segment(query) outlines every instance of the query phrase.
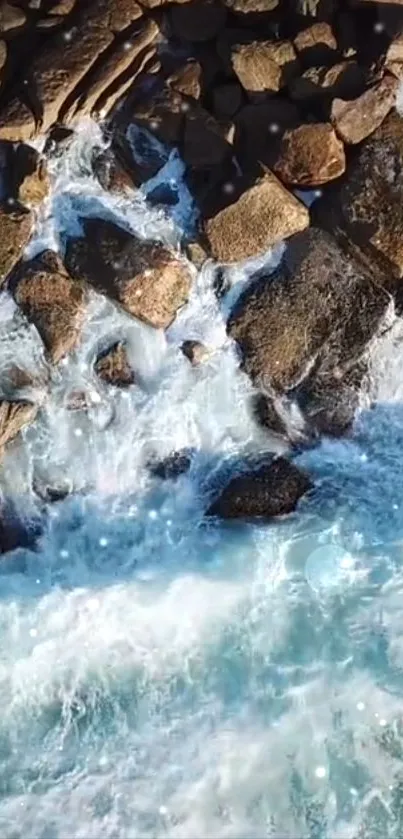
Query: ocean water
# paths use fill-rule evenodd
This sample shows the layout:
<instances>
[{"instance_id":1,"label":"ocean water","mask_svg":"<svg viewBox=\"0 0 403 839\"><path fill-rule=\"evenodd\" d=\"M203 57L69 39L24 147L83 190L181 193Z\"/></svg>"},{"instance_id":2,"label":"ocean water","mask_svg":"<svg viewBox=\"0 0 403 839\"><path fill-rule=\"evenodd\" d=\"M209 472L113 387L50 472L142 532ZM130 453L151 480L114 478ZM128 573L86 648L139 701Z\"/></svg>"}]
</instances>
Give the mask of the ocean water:
<instances>
[{"instance_id":1,"label":"ocean water","mask_svg":"<svg viewBox=\"0 0 403 839\"><path fill-rule=\"evenodd\" d=\"M0 835L6 839L143 839L167 838L252 839L399 839L403 833L403 387L403 324L390 312L389 327L371 348L371 361L353 434L339 442L326 440L297 459L314 477L315 489L292 516L271 524L221 524L202 520L212 482L242 456L264 450L282 451L282 444L257 427L250 412L251 383L240 370L236 348L226 335L225 319L230 306L257 266L249 264L227 272L228 292L219 301L214 293L215 265L207 264L194 278L191 300L165 335L137 323L95 293L90 298L81 342L76 352L53 372L49 398L36 388L43 405L37 422L6 452L0 487L25 514L39 514L38 503L28 491L32 479L69 484L75 494L46 510L47 525L37 553L17 549L0 563ZM30 255L47 246L62 247L66 233L79 231L79 216L93 213L116 219L141 235L156 236L176 247L196 213L183 183L174 215L147 207L144 192L117 199L102 191L91 175L90 150L102 141L97 126L87 121L63 158L52 160L53 194L40 211ZM1 365L17 360L36 371L44 365L39 337L17 313L10 296L0 297ZM125 337L138 383L124 393L102 387L91 367L102 341ZM183 447L193 452L190 472L174 481L152 477L146 464ZM208 363L194 370L179 350L183 339L202 339L213 350ZM92 404L87 414L66 410L69 394L84 389ZM176 153L164 158L163 180L180 180L183 170ZM280 247L260 261L270 269L281 256Z\"/></svg>"}]
</instances>

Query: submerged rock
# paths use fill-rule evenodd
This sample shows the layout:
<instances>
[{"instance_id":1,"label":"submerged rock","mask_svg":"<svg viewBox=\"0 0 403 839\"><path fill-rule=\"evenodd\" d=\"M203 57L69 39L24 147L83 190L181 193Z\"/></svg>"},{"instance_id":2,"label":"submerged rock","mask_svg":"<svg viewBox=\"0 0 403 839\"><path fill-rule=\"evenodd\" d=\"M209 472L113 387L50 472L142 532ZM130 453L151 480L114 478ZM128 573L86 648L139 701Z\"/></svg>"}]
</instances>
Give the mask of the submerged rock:
<instances>
[{"instance_id":1,"label":"submerged rock","mask_svg":"<svg viewBox=\"0 0 403 839\"><path fill-rule=\"evenodd\" d=\"M148 466L151 473L155 476L165 480L171 479L172 480L187 472L191 465L191 452L187 450L182 450L173 453L162 460L149 463Z\"/></svg>"},{"instance_id":2,"label":"submerged rock","mask_svg":"<svg viewBox=\"0 0 403 839\"><path fill-rule=\"evenodd\" d=\"M211 505L205 515L210 516L215 516L225 519L241 519L257 518L270 519L277 516L282 516L294 511L300 498L311 489L313 485L308 475L285 458L279 457L232 479L219 496Z\"/></svg>"},{"instance_id":3,"label":"submerged rock","mask_svg":"<svg viewBox=\"0 0 403 839\"><path fill-rule=\"evenodd\" d=\"M0 208L0 286L7 275L21 256L23 251L31 235L33 220L33 215L29 212L22 212L18 209L13 210L13 205L6 208Z\"/></svg>"},{"instance_id":4,"label":"submerged rock","mask_svg":"<svg viewBox=\"0 0 403 839\"><path fill-rule=\"evenodd\" d=\"M42 532L42 523L38 518L32 519L25 519L18 514L11 503L3 501L0 505L0 554L4 554L19 548L35 550L38 541Z\"/></svg>"},{"instance_id":5,"label":"submerged rock","mask_svg":"<svg viewBox=\"0 0 403 839\"><path fill-rule=\"evenodd\" d=\"M156 328L167 328L173 321L179 308L187 302L191 281L191 276L188 264L167 247L159 243L142 240L114 223L98 218L87 218L82 220L85 236L68 240L65 258L65 264L73 277L86 281L98 291L105 294L115 300L131 315Z\"/></svg>"},{"instance_id":6,"label":"submerged rock","mask_svg":"<svg viewBox=\"0 0 403 839\"><path fill-rule=\"evenodd\" d=\"M97 376L107 384L123 388L128 387L135 383L135 374L131 367L128 357L126 347L124 342L118 341L99 354L96 360L94 367Z\"/></svg>"},{"instance_id":7,"label":"submerged rock","mask_svg":"<svg viewBox=\"0 0 403 839\"><path fill-rule=\"evenodd\" d=\"M30 424L35 418L38 412L38 406L32 403L25 401L14 401L0 400L0 452L6 444L14 439L24 427Z\"/></svg>"},{"instance_id":8,"label":"submerged rock","mask_svg":"<svg viewBox=\"0 0 403 839\"><path fill-rule=\"evenodd\" d=\"M210 356L210 350L200 342L195 340L185 340L181 346L181 349L186 358L190 361L193 366L198 366L208 359Z\"/></svg>"}]
</instances>

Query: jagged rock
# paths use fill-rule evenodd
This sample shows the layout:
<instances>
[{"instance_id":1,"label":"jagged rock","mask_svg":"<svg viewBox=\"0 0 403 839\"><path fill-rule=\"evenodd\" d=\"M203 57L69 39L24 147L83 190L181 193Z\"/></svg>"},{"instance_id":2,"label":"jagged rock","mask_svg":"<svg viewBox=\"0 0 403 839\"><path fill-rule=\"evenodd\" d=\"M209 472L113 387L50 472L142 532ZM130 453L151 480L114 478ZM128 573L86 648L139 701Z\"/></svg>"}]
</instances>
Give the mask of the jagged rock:
<instances>
[{"instance_id":1,"label":"jagged rock","mask_svg":"<svg viewBox=\"0 0 403 839\"><path fill-rule=\"evenodd\" d=\"M72 276L87 282L98 291L107 295L118 302L129 314L157 328L167 328L174 319L179 308L187 301L191 281L191 277L188 265L169 249L160 243L141 240L132 234L111 222L96 218L82 219L84 237L68 240L65 259L66 265Z\"/></svg>"},{"instance_id":2,"label":"jagged rock","mask_svg":"<svg viewBox=\"0 0 403 839\"><path fill-rule=\"evenodd\" d=\"M359 95L364 91L366 81L364 72L357 62L350 60L345 60L330 67L314 67L309 69L300 77L294 80L290 86L290 93L295 102L314 103L322 98L326 102L335 97L351 98Z\"/></svg>"},{"instance_id":3,"label":"jagged rock","mask_svg":"<svg viewBox=\"0 0 403 839\"><path fill-rule=\"evenodd\" d=\"M244 369L264 392L282 393L301 386L307 376L311 375L310 388L313 382L332 378L341 386L349 372L364 355L371 341L380 329L390 301L389 295L378 285L378 274L356 259L353 253L343 251L332 236L314 227L290 239L280 265L270 277L261 277L247 288L234 307L228 322L228 333L237 341L242 353ZM315 378L312 380L312 364L315 364Z\"/></svg>"},{"instance_id":4,"label":"jagged rock","mask_svg":"<svg viewBox=\"0 0 403 839\"><path fill-rule=\"evenodd\" d=\"M173 5L170 11L170 22L174 36L186 41L191 41L195 42L211 40L216 37L224 25L226 17L225 7L221 3L216 0L199 0L198 3L177 4Z\"/></svg>"},{"instance_id":5,"label":"jagged rock","mask_svg":"<svg viewBox=\"0 0 403 839\"><path fill-rule=\"evenodd\" d=\"M179 93L185 96L190 97L196 100L200 100L201 90L202 67L197 61L189 61L173 73L167 80L167 84Z\"/></svg>"},{"instance_id":6,"label":"jagged rock","mask_svg":"<svg viewBox=\"0 0 403 839\"><path fill-rule=\"evenodd\" d=\"M8 36L18 34L19 30L25 26L27 19L27 17L23 9L17 7L5 0L2 1L0 8L0 33L5 34Z\"/></svg>"},{"instance_id":7,"label":"jagged rock","mask_svg":"<svg viewBox=\"0 0 403 839\"><path fill-rule=\"evenodd\" d=\"M165 480L173 480L189 471L191 464L191 452L187 450L182 450L173 453L162 460L161 461L151 462L148 465L150 472L155 476Z\"/></svg>"},{"instance_id":8,"label":"jagged rock","mask_svg":"<svg viewBox=\"0 0 403 839\"><path fill-rule=\"evenodd\" d=\"M82 285L70 278L56 253L48 250L29 262L22 263L10 280L10 286L15 300L29 322L33 323L42 339L51 363L57 364L63 356L72 351L79 341L85 310L85 293Z\"/></svg>"},{"instance_id":9,"label":"jagged rock","mask_svg":"<svg viewBox=\"0 0 403 839\"><path fill-rule=\"evenodd\" d=\"M352 101L344 101L340 99L335 99L332 105L331 116L332 123L337 133L345 143L356 144L361 142L379 127L395 103L399 81L391 75L386 75L379 83L362 94L359 98Z\"/></svg>"},{"instance_id":10,"label":"jagged rock","mask_svg":"<svg viewBox=\"0 0 403 839\"><path fill-rule=\"evenodd\" d=\"M329 62L333 62L336 54L337 56L337 42L331 26L325 22L319 22L313 24L307 28L298 33L293 42L298 55L305 66L312 66L325 64Z\"/></svg>"},{"instance_id":11,"label":"jagged rock","mask_svg":"<svg viewBox=\"0 0 403 839\"><path fill-rule=\"evenodd\" d=\"M403 33L400 33L394 37L388 48L385 58L385 68L397 78L401 80L403 77Z\"/></svg>"},{"instance_id":12,"label":"jagged rock","mask_svg":"<svg viewBox=\"0 0 403 839\"><path fill-rule=\"evenodd\" d=\"M20 257L31 235L33 219L31 212L12 211L12 206L0 209L0 287L4 279Z\"/></svg>"},{"instance_id":13,"label":"jagged rock","mask_svg":"<svg viewBox=\"0 0 403 839\"><path fill-rule=\"evenodd\" d=\"M132 178L128 172L121 164L117 156L111 148L103 150L95 149L92 159L92 166L94 174L103 188L110 192L120 194L128 190L132 190L136 188Z\"/></svg>"},{"instance_id":14,"label":"jagged rock","mask_svg":"<svg viewBox=\"0 0 403 839\"><path fill-rule=\"evenodd\" d=\"M297 70L297 57L292 42L288 41L255 41L247 44L238 44L233 47L231 57L233 69L244 89L250 93L272 93L280 90Z\"/></svg>"},{"instance_id":15,"label":"jagged rock","mask_svg":"<svg viewBox=\"0 0 403 839\"><path fill-rule=\"evenodd\" d=\"M259 467L233 478L207 511L206 516L215 516L225 519L239 519L262 518L266 520L285 515L294 511L300 498L312 489L313 485L308 475L282 456L268 461Z\"/></svg>"},{"instance_id":16,"label":"jagged rock","mask_svg":"<svg viewBox=\"0 0 403 839\"><path fill-rule=\"evenodd\" d=\"M201 106L194 106L188 110L185 116L183 143L181 151L185 163L194 168L203 168L222 164L225 159L231 156L232 151L230 143L226 139L225 132L218 122Z\"/></svg>"},{"instance_id":17,"label":"jagged rock","mask_svg":"<svg viewBox=\"0 0 403 839\"><path fill-rule=\"evenodd\" d=\"M186 358L191 362L192 366L198 366L208 359L211 354L208 348L200 342L195 340L187 340L181 344L181 349Z\"/></svg>"},{"instance_id":18,"label":"jagged rock","mask_svg":"<svg viewBox=\"0 0 403 839\"><path fill-rule=\"evenodd\" d=\"M124 342L117 341L105 351L101 352L97 358L94 367L97 376L107 384L123 388L134 384L135 380L135 376L130 364Z\"/></svg>"},{"instance_id":19,"label":"jagged rock","mask_svg":"<svg viewBox=\"0 0 403 839\"><path fill-rule=\"evenodd\" d=\"M38 410L38 406L26 401L16 401L12 402L4 400L0 400L0 450L8 443L14 439L24 427L30 424L36 417Z\"/></svg>"},{"instance_id":20,"label":"jagged rock","mask_svg":"<svg viewBox=\"0 0 403 839\"><path fill-rule=\"evenodd\" d=\"M271 173L267 172L264 176L242 194L239 199L205 222L205 231L212 255L219 261L231 263L244 260L263 253L278 242L309 226L309 214L305 206L286 190L277 178Z\"/></svg>"},{"instance_id":21,"label":"jagged rock","mask_svg":"<svg viewBox=\"0 0 403 839\"><path fill-rule=\"evenodd\" d=\"M131 114L131 118L135 123L151 132L163 143L178 144L181 138L183 130L185 115L189 107L188 102L180 93L167 87L154 96L138 103Z\"/></svg>"},{"instance_id":22,"label":"jagged rock","mask_svg":"<svg viewBox=\"0 0 403 839\"><path fill-rule=\"evenodd\" d=\"M35 476L33 480L32 489L36 496L42 500L46 504L53 504L62 501L71 494L72 488L71 484L68 482L62 482L58 484L49 484L46 480L42 479L38 476Z\"/></svg>"},{"instance_id":23,"label":"jagged rock","mask_svg":"<svg viewBox=\"0 0 403 839\"><path fill-rule=\"evenodd\" d=\"M59 0L52 6L51 11L52 15L57 15L66 16L72 12L76 4L77 0Z\"/></svg>"},{"instance_id":24,"label":"jagged rock","mask_svg":"<svg viewBox=\"0 0 403 839\"><path fill-rule=\"evenodd\" d=\"M32 147L24 144L12 145L12 151L9 156L8 161L9 166L8 179L9 194L23 204L32 207L36 206L46 198L50 188L50 183L47 171L46 160Z\"/></svg>"},{"instance_id":25,"label":"jagged rock","mask_svg":"<svg viewBox=\"0 0 403 839\"><path fill-rule=\"evenodd\" d=\"M0 140L22 141L26 141L35 135L36 127L36 122L32 111L18 97L14 97L5 107L0 109Z\"/></svg>"},{"instance_id":26,"label":"jagged rock","mask_svg":"<svg viewBox=\"0 0 403 839\"><path fill-rule=\"evenodd\" d=\"M330 124L326 123L303 124L295 129L288 130L283 137L279 156L274 167L276 173L287 185L312 186L319 186L342 175L346 168L346 161L343 143L339 140Z\"/></svg>"}]
</instances>

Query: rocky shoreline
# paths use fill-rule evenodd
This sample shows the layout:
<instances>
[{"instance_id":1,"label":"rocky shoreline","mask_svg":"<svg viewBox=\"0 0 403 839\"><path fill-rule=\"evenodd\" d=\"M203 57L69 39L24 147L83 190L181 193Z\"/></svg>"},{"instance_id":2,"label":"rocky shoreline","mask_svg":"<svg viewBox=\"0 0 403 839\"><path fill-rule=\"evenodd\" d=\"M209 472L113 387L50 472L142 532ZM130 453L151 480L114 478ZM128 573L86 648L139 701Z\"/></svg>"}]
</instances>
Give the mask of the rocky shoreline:
<instances>
[{"instance_id":1,"label":"rocky shoreline","mask_svg":"<svg viewBox=\"0 0 403 839\"><path fill-rule=\"evenodd\" d=\"M241 365L256 389L255 420L291 445L309 445L323 435L341 436L351 429L370 346L386 325L392 308L399 316L403 307L403 120L396 109L403 72L403 4L353 0L167 0L12 0L0 4L0 181L0 295L11 295L23 317L38 331L48 367L39 374L43 396L56 367L80 342L89 291L94 288L129 315L155 329L166 330L189 298L196 270L212 259L224 277L228 266L261 257L271 248L286 240L283 256L274 272L258 271L230 311L226 330L238 345ZM23 253L34 232L38 212L52 190L49 158L63 154L86 116L100 122L106 142L92 157L92 172L104 190L119 195L132 195L163 166L162 151L177 148L185 167L185 181L198 209L198 226L192 239L184 237L179 249L134 235L119 223L96 216L81 219L82 235L68 237L58 252L47 249L30 260ZM233 479L207 511L225 518L281 515L291 511L312 483L290 460L267 461ZM17 365L3 368L0 384L0 453L10 446L41 411L31 374ZM102 349L93 369L107 387L136 387L136 373L130 366L123 338ZM0 537L0 552L16 546L18 528L4 501ZM174 184L149 194L149 201L168 212L179 200ZM210 349L189 338L181 349L195 368L209 359ZM288 401L296 405L302 421L298 440L291 439L282 411ZM188 469L190 457L173 452L174 469L154 466L154 475L173 479L178 462ZM87 394L74 393L67 410L87 410ZM136 157L127 135L134 126L144 150Z\"/></svg>"}]
</instances>

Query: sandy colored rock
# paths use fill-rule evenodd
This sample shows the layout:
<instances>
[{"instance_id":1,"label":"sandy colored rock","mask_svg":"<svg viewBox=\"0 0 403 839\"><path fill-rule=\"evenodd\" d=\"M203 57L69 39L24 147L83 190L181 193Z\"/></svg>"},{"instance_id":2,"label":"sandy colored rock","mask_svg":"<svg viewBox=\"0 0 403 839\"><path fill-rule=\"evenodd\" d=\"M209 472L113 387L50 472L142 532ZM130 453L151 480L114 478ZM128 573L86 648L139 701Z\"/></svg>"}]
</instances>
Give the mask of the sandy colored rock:
<instances>
[{"instance_id":1,"label":"sandy colored rock","mask_svg":"<svg viewBox=\"0 0 403 839\"><path fill-rule=\"evenodd\" d=\"M21 144L14 148L14 152L11 163L14 179L14 186L13 193L18 200L23 204L29 207L33 207L39 205L48 195L50 188L50 181L47 170L46 159L42 157L30 146L26 146Z\"/></svg>"},{"instance_id":2,"label":"sandy colored rock","mask_svg":"<svg viewBox=\"0 0 403 839\"><path fill-rule=\"evenodd\" d=\"M36 131L36 122L32 112L18 97L14 97L7 105L0 109L0 140L7 140L15 142L20 141L26 141L33 137Z\"/></svg>"},{"instance_id":3,"label":"sandy colored rock","mask_svg":"<svg viewBox=\"0 0 403 839\"><path fill-rule=\"evenodd\" d=\"M263 392L282 392L297 387L309 373L314 361L317 375L323 373L340 378L359 360L382 325L389 302L389 295L377 284L377 275L362 262L355 259L351 252L345 252L331 235L314 227L289 239L280 266L269 276L264 276L249 284L235 305L228 321L228 333L238 342L242 355L244 369Z\"/></svg>"},{"instance_id":4,"label":"sandy colored rock","mask_svg":"<svg viewBox=\"0 0 403 839\"><path fill-rule=\"evenodd\" d=\"M188 265L173 252L160 243L141 240L117 225L97 218L89 218L82 221L84 232L84 238L70 239L67 244L65 260L68 269L72 276L86 281L98 291L107 295L118 302L128 313L156 328L167 328L174 319L179 308L187 301L191 282L191 277Z\"/></svg>"},{"instance_id":5,"label":"sandy colored rock","mask_svg":"<svg viewBox=\"0 0 403 839\"><path fill-rule=\"evenodd\" d=\"M393 76L388 74L376 85L364 93L357 99L350 101L344 101L340 99L335 99L332 105L331 116L332 123L337 133L345 143L356 144L361 142L379 127L395 103L398 86L398 80Z\"/></svg>"},{"instance_id":6,"label":"sandy colored rock","mask_svg":"<svg viewBox=\"0 0 403 839\"><path fill-rule=\"evenodd\" d=\"M239 44L232 47L231 58L233 69L243 88L249 93L267 93L279 91L286 83L289 74L287 71L294 69L297 61L295 51L291 41L256 41L245 44Z\"/></svg>"},{"instance_id":7,"label":"sandy colored rock","mask_svg":"<svg viewBox=\"0 0 403 839\"><path fill-rule=\"evenodd\" d=\"M18 31L26 24L27 18L25 13L22 9L3 0L0 6L0 33L4 33L8 36L18 34Z\"/></svg>"},{"instance_id":8,"label":"sandy colored rock","mask_svg":"<svg viewBox=\"0 0 403 839\"><path fill-rule=\"evenodd\" d=\"M206 516L215 516L225 519L236 519L261 518L268 520L274 517L288 514L294 511L300 498L312 488L313 484L307 474L285 458L281 457L274 459L268 459L260 465L241 474L231 480L207 511Z\"/></svg>"},{"instance_id":9,"label":"sandy colored rock","mask_svg":"<svg viewBox=\"0 0 403 839\"><path fill-rule=\"evenodd\" d=\"M168 85L181 94L192 98L198 100L201 94L201 83L202 69L199 63L195 61L190 61L182 67L181 67L171 75L167 81Z\"/></svg>"},{"instance_id":10,"label":"sandy colored rock","mask_svg":"<svg viewBox=\"0 0 403 839\"><path fill-rule=\"evenodd\" d=\"M246 190L236 202L224 209L205 223L205 230L212 254L219 261L231 263L244 260L256 256L265 252L276 243L309 226L309 213L305 206L290 193L273 174L268 172L250 188Z\"/></svg>"},{"instance_id":11,"label":"sandy colored rock","mask_svg":"<svg viewBox=\"0 0 403 839\"><path fill-rule=\"evenodd\" d=\"M74 349L79 340L85 312L85 295L82 285L71 279L65 270L57 254L51 251L45 251L33 260L22 264L11 280L11 290L15 300L29 322L35 326L43 342L49 359L52 363L57 364L61 358Z\"/></svg>"},{"instance_id":12,"label":"sandy colored rock","mask_svg":"<svg viewBox=\"0 0 403 839\"><path fill-rule=\"evenodd\" d=\"M0 286L15 264L20 258L32 232L33 218L31 212L6 212L4 209L0 210Z\"/></svg>"},{"instance_id":13,"label":"sandy colored rock","mask_svg":"<svg viewBox=\"0 0 403 839\"><path fill-rule=\"evenodd\" d=\"M0 449L16 437L21 430L35 419L38 411L38 406L28 402L22 401L11 402L0 399Z\"/></svg>"},{"instance_id":14,"label":"sandy colored rock","mask_svg":"<svg viewBox=\"0 0 403 839\"><path fill-rule=\"evenodd\" d=\"M108 385L124 388L134 384L135 380L135 376L130 364L124 342L120 341L115 343L106 350L99 354L96 360L94 367L97 376L101 379Z\"/></svg>"},{"instance_id":15,"label":"sandy colored rock","mask_svg":"<svg viewBox=\"0 0 403 839\"><path fill-rule=\"evenodd\" d=\"M52 6L51 11L52 15L57 15L66 16L72 12L76 4L77 0L59 0Z\"/></svg>"},{"instance_id":16,"label":"sandy colored rock","mask_svg":"<svg viewBox=\"0 0 403 839\"><path fill-rule=\"evenodd\" d=\"M294 45L297 52L303 59L313 57L316 61L326 55L333 53L337 50L337 42L331 26L325 22L317 22L298 33L294 40Z\"/></svg>"},{"instance_id":17,"label":"sandy colored rock","mask_svg":"<svg viewBox=\"0 0 403 839\"><path fill-rule=\"evenodd\" d=\"M343 143L336 135L331 125L326 123L303 125L295 129L291 129L284 134L279 156L274 167L276 173L286 185L312 186L319 186L341 176L347 168Z\"/></svg>"}]
</instances>

